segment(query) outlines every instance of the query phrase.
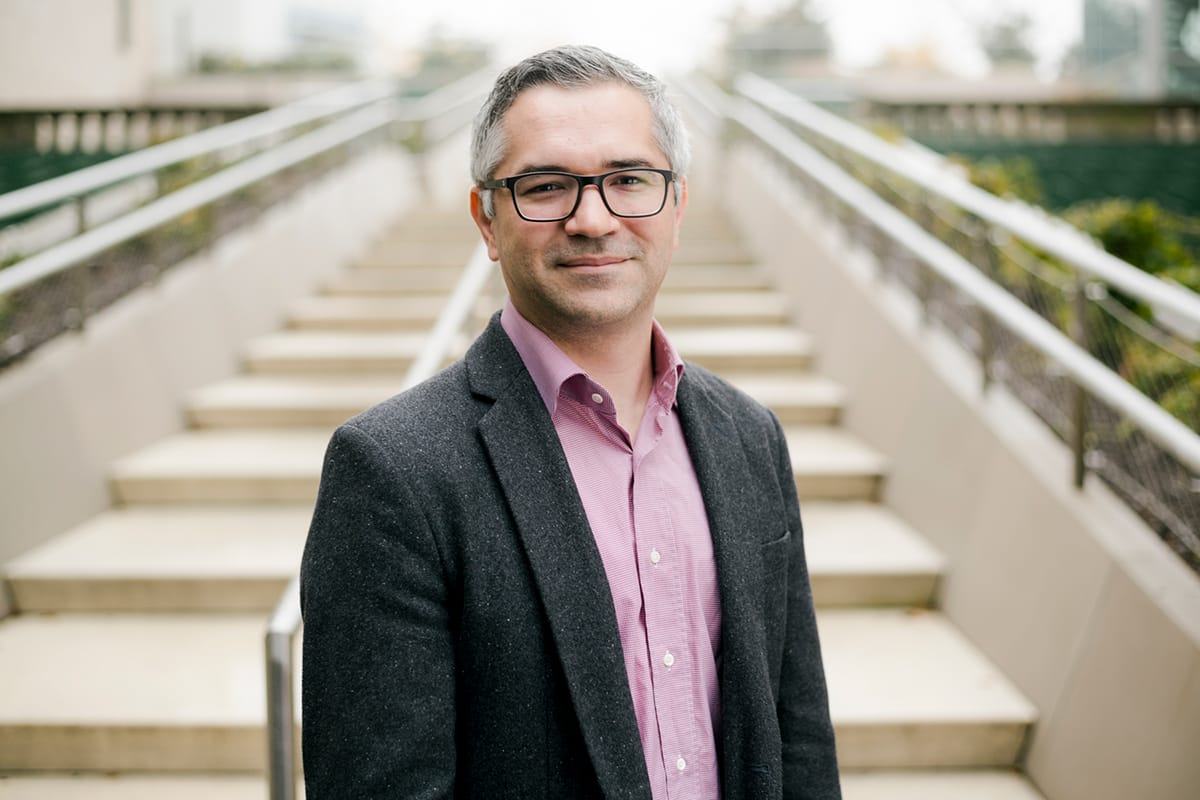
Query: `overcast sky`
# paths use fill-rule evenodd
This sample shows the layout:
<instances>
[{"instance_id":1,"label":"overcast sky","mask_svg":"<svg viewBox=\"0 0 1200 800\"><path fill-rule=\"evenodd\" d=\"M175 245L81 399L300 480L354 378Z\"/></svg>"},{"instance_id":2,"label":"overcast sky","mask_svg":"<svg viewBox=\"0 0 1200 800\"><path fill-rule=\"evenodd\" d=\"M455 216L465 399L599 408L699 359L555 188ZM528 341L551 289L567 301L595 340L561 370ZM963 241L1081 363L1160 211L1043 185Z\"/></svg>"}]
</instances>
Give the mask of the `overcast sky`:
<instances>
[{"instance_id":1,"label":"overcast sky","mask_svg":"<svg viewBox=\"0 0 1200 800\"><path fill-rule=\"evenodd\" d=\"M647 0L607 0L595 3L547 2L543 0L456 0L415 3L385 0L308 0L311 4L358 5L366 11L375 36L401 46L417 42L436 26L447 35L469 37L493 43L501 62L513 61L538 49L569 41L596 44L659 71L684 69L704 60L720 44L724 21L740 5L745 12L761 15L786 4L786 0L694 0L682 3ZM1027 13L1035 22L1034 47L1047 62L1055 62L1081 31L1081 0L812 0L812 9L827 20L838 60L851 67L875 62L890 47L912 47L924 42L933 45L945 66L967 73L978 73L986 63L972 43L974 25L1016 10Z\"/></svg>"}]
</instances>

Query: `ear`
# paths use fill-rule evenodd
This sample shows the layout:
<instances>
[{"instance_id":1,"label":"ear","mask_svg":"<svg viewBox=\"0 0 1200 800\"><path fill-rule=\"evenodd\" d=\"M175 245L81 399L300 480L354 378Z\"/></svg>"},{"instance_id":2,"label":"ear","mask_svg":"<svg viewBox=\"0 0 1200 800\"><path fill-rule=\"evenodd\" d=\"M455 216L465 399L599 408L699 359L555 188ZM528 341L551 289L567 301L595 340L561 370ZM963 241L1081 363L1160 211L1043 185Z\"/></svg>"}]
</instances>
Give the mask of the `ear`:
<instances>
[{"instance_id":1,"label":"ear","mask_svg":"<svg viewBox=\"0 0 1200 800\"><path fill-rule=\"evenodd\" d=\"M679 232L686 210L688 199L688 190L687 177L679 178L680 186L679 198L674 211L674 233L673 248L677 248L679 243Z\"/></svg>"},{"instance_id":2,"label":"ear","mask_svg":"<svg viewBox=\"0 0 1200 800\"><path fill-rule=\"evenodd\" d=\"M487 217L483 211L482 190L478 187L472 187L470 193L470 212L475 223L487 248L489 257L493 261L499 261L499 251L496 243L493 225L494 220Z\"/></svg>"}]
</instances>

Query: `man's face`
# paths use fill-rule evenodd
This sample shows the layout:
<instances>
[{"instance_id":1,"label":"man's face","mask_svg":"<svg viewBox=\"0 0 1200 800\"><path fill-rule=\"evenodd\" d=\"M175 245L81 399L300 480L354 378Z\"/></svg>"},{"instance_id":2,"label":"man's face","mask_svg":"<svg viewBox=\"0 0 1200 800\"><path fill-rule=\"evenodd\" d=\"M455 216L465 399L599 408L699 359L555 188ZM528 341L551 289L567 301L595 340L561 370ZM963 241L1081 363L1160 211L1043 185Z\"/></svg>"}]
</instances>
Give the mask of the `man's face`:
<instances>
[{"instance_id":1,"label":"man's face","mask_svg":"<svg viewBox=\"0 0 1200 800\"><path fill-rule=\"evenodd\" d=\"M630 326L649 325L655 298L676 247L687 194L676 204L674 188L669 186L666 207L655 217L628 219L611 215L594 186L585 187L573 217L559 222L529 222L518 217L509 190L495 190L495 217L489 221L482 213L477 189L472 192L472 212L493 260L499 260L511 300L521 314L552 337L631 330ZM668 169L672 167L654 139L651 107L636 90L616 82L574 89L538 85L521 93L503 118L508 150L493 176L498 179L539 169L591 175L622 168L643 166Z\"/></svg>"}]
</instances>

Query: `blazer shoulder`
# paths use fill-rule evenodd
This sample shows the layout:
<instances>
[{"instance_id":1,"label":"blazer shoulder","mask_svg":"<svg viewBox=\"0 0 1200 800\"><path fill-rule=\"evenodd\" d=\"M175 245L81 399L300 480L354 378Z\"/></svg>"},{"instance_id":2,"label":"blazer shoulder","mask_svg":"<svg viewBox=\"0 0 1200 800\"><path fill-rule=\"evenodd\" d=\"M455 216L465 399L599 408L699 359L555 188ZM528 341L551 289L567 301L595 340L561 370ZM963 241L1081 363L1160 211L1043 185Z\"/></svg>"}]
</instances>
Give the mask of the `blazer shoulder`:
<instances>
[{"instance_id":1,"label":"blazer shoulder","mask_svg":"<svg viewBox=\"0 0 1200 800\"><path fill-rule=\"evenodd\" d=\"M385 446L415 445L419 443L444 441L458 433L471 430L486 406L471 394L463 362L457 362L429 379L374 406L346 421L343 425L355 428Z\"/></svg>"},{"instance_id":2,"label":"blazer shoulder","mask_svg":"<svg viewBox=\"0 0 1200 800\"><path fill-rule=\"evenodd\" d=\"M742 390L705 368L687 361L685 368L683 382L691 384L686 394L690 398L702 398L706 401L715 404L727 413L739 426L747 424L765 426L773 429L779 425L773 412Z\"/></svg>"}]
</instances>

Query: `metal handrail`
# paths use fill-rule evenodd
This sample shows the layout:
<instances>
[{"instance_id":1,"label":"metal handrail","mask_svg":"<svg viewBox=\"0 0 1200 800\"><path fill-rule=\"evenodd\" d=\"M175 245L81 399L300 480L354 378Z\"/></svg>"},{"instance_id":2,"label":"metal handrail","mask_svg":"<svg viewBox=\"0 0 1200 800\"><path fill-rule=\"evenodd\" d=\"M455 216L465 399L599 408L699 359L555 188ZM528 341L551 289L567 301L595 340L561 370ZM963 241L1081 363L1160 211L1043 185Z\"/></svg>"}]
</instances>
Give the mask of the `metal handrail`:
<instances>
[{"instance_id":1,"label":"metal handrail","mask_svg":"<svg viewBox=\"0 0 1200 800\"><path fill-rule=\"evenodd\" d=\"M268 151L176 191L118 218L27 258L0 272L0 295L15 291L67 269L116 245L147 233L161 225L307 160L393 123L398 111L385 105L376 105L359 111L313 132L289 141Z\"/></svg>"},{"instance_id":2,"label":"metal handrail","mask_svg":"<svg viewBox=\"0 0 1200 800\"><path fill-rule=\"evenodd\" d=\"M924 263L1024 341L1061 366L1065 374L1135 424L1161 447L1190 469L1200 472L1200 436L1114 373L1051 324L980 273L973 265L806 143L750 98L732 98L702 79L692 77L680 83L686 94L705 113L723 114L748 136L813 180L847 207L864 217L920 262Z\"/></svg>"},{"instance_id":3,"label":"metal handrail","mask_svg":"<svg viewBox=\"0 0 1200 800\"><path fill-rule=\"evenodd\" d=\"M269 778L270 800L295 800L295 787L299 779L295 758L294 664L293 653L295 637L302 624L298 576L293 576L270 617L266 634ZM436 322L418 357L406 372L402 385L405 390L434 375L452 351L464 326L470 318L482 292L494 271L485 246L481 243L475 250Z\"/></svg>"},{"instance_id":4,"label":"metal handrail","mask_svg":"<svg viewBox=\"0 0 1200 800\"><path fill-rule=\"evenodd\" d=\"M270 800L294 800L299 776L296 758L294 687L295 666L293 656L295 638L302 625L298 574L290 580L269 619L265 639L267 688L268 752L268 783ZM493 270L486 249L481 243L473 253L423 347L403 378L402 388L408 388L432 376L452 351L465 324L470 317ZM424 141L438 141L453 130L469 122L480 99L480 92L491 79L490 70L483 70L430 94L407 109L403 119L422 125Z\"/></svg>"},{"instance_id":5,"label":"metal handrail","mask_svg":"<svg viewBox=\"0 0 1200 800\"><path fill-rule=\"evenodd\" d=\"M735 80L735 88L741 96L818 136L918 185L923 189L956 205L996 228L1001 229L1047 253L1057 257L1079 271L1148 304L1158 312L1167 312L1193 324L1200 324L1200 296L1182 287L1158 279L1105 251L1086 236L1062 222L1024 204L1000 198L964 180L948 176L937 164L908 152L756 75L744 73Z\"/></svg>"},{"instance_id":6,"label":"metal handrail","mask_svg":"<svg viewBox=\"0 0 1200 800\"><path fill-rule=\"evenodd\" d=\"M393 83L376 80L341 86L283 106L105 161L99 164L0 195L0 220L20 214L78 199L106 187L194 158L211 154L274 136L295 128L385 100L394 95L395 89Z\"/></svg>"},{"instance_id":7,"label":"metal handrail","mask_svg":"<svg viewBox=\"0 0 1200 800\"><path fill-rule=\"evenodd\" d=\"M980 273L974 266L893 206L888 204L756 105L745 99L731 102L728 115L749 136L821 186L843 204L868 219L896 243L951 284L1024 341L1061 366L1066 375L1139 427L1148 437L1190 469L1200 472L1200 437L1096 359L1052 325Z\"/></svg>"}]
</instances>

